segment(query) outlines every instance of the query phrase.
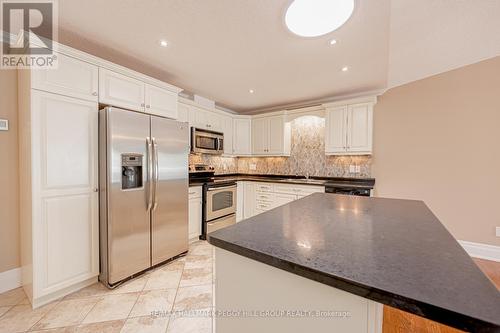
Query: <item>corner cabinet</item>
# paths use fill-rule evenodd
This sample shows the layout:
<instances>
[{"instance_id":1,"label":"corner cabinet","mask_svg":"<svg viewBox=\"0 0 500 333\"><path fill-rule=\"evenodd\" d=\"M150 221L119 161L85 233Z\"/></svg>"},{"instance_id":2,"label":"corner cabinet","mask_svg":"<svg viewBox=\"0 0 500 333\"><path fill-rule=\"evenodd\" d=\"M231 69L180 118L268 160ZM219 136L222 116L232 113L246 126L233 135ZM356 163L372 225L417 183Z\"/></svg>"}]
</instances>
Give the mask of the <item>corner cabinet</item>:
<instances>
[{"instance_id":1,"label":"corner cabinet","mask_svg":"<svg viewBox=\"0 0 500 333\"><path fill-rule=\"evenodd\" d=\"M99 68L99 103L114 106L136 111L144 112L173 119L178 119L178 92L162 88L149 84L137 79L103 68Z\"/></svg>"},{"instance_id":2,"label":"corner cabinet","mask_svg":"<svg viewBox=\"0 0 500 333\"><path fill-rule=\"evenodd\" d=\"M54 71L50 70L19 70L20 183L21 256L23 286L34 308L40 306L97 281L99 270L98 199L98 101L91 101L96 69L87 63L73 59Z\"/></svg>"},{"instance_id":3,"label":"corner cabinet","mask_svg":"<svg viewBox=\"0 0 500 333\"><path fill-rule=\"evenodd\" d=\"M357 104L343 105L325 105L326 122L325 135L325 153L332 155L367 155L372 154L373 120L373 109L375 102L366 102Z\"/></svg>"},{"instance_id":4,"label":"corner cabinet","mask_svg":"<svg viewBox=\"0 0 500 333\"><path fill-rule=\"evenodd\" d=\"M250 156L252 153L252 119L248 116L236 116L233 121L233 155L238 156Z\"/></svg>"},{"instance_id":5,"label":"corner cabinet","mask_svg":"<svg viewBox=\"0 0 500 333\"><path fill-rule=\"evenodd\" d=\"M252 151L253 155L268 156L289 156L291 147L291 124L285 121L285 116L281 115L276 116L264 117L256 117L252 119Z\"/></svg>"}]
</instances>

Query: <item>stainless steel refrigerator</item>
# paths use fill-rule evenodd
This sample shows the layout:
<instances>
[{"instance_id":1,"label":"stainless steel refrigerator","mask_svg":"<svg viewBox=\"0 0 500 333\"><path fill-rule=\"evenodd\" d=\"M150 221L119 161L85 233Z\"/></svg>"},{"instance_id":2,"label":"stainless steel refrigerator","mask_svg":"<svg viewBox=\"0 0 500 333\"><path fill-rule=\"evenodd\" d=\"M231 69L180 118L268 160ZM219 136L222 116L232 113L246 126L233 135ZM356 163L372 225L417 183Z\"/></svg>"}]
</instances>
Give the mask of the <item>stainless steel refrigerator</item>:
<instances>
[{"instance_id":1,"label":"stainless steel refrigerator","mask_svg":"<svg viewBox=\"0 0 500 333\"><path fill-rule=\"evenodd\" d=\"M142 113L108 107L99 111L100 199L100 281L112 288L124 280L165 261L188 251L188 175L189 129L188 124Z\"/></svg>"}]
</instances>

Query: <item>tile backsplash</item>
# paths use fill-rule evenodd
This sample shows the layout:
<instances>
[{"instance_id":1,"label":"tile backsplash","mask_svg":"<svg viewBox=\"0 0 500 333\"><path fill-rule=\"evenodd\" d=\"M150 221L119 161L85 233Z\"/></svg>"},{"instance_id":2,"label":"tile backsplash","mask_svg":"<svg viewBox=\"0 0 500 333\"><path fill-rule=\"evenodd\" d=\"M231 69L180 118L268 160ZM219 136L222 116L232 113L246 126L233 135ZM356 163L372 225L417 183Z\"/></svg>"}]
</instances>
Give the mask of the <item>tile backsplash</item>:
<instances>
[{"instance_id":1,"label":"tile backsplash","mask_svg":"<svg viewBox=\"0 0 500 333\"><path fill-rule=\"evenodd\" d=\"M325 118L313 116L306 116L295 119L291 124L291 152L290 157L240 157L236 158L205 155L190 155L190 163L201 163L213 165L218 173L276 174L291 175L302 175L336 177L360 177L365 178L371 176L371 156L327 156L324 152ZM349 173L349 165L360 166L360 173Z\"/></svg>"}]
</instances>

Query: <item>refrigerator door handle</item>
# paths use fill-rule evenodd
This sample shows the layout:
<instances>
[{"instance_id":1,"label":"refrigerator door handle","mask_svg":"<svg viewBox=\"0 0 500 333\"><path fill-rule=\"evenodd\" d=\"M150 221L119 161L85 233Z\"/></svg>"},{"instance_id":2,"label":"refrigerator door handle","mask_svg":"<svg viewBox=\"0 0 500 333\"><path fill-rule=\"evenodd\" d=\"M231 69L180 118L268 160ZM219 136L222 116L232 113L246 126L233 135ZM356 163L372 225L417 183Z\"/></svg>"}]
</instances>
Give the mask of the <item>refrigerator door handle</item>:
<instances>
[{"instance_id":1,"label":"refrigerator door handle","mask_svg":"<svg viewBox=\"0 0 500 333\"><path fill-rule=\"evenodd\" d=\"M155 139L153 136L152 140L153 144L154 158L154 164L153 162L154 168L154 201L152 210L155 211L158 205L157 193L158 189L159 175L159 170L158 153L157 144Z\"/></svg>"},{"instance_id":2,"label":"refrigerator door handle","mask_svg":"<svg viewBox=\"0 0 500 333\"><path fill-rule=\"evenodd\" d=\"M150 137L146 137L147 151L147 159L148 157L147 166L147 188L148 186L147 195L147 210L148 212L152 208L153 200L152 183L153 179L153 160L152 145Z\"/></svg>"}]
</instances>

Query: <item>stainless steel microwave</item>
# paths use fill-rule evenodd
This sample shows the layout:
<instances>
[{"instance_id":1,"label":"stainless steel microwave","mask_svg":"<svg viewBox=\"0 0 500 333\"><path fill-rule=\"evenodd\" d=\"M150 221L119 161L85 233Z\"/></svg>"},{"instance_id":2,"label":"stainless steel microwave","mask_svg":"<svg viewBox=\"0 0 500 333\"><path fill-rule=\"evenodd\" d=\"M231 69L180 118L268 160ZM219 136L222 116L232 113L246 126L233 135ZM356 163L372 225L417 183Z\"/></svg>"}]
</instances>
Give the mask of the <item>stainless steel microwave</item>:
<instances>
[{"instance_id":1,"label":"stainless steel microwave","mask_svg":"<svg viewBox=\"0 0 500 333\"><path fill-rule=\"evenodd\" d=\"M215 154L219 155L223 153L224 149L224 137L223 133L191 127L191 152L196 153Z\"/></svg>"}]
</instances>

